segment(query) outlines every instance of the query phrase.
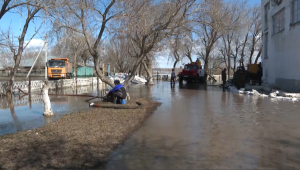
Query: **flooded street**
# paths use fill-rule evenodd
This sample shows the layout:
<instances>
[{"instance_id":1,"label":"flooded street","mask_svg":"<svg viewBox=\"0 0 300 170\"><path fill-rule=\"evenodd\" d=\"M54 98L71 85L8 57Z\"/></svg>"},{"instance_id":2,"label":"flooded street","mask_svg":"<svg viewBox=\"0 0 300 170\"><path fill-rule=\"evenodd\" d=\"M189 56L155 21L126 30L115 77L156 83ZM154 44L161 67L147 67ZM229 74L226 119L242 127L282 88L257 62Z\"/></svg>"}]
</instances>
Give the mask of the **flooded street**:
<instances>
[{"instance_id":1,"label":"flooded street","mask_svg":"<svg viewBox=\"0 0 300 170\"><path fill-rule=\"evenodd\" d=\"M206 86L202 84L184 84L180 87L177 83L171 90L169 82L157 81L154 86L136 85L130 86L128 90L132 98L144 97L163 103L149 118L142 127L135 132L111 154L106 169L242 169L287 169L300 168L300 125L299 102L279 101L268 98L261 98L253 96L236 94L229 92L223 92L221 88L214 86ZM15 105L14 109L5 107L2 100L2 107L0 111L0 135L39 127L52 120L45 119L42 115L44 107L42 101L38 101L38 96L36 102L32 102L31 107L28 103ZM58 116L72 112L89 109L88 104L83 101L87 98L77 97L59 97L51 96L53 110ZM80 94L91 94L96 95L96 88L82 87ZM72 90L65 90L64 94L73 94Z\"/></svg>"},{"instance_id":2,"label":"flooded street","mask_svg":"<svg viewBox=\"0 0 300 170\"><path fill-rule=\"evenodd\" d=\"M171 89L168 82L157 82L155 86L136 90L142 96L150 97L162 103L162 104L140 129L136 132L121 146L110 155L110 161L108 162L107 169L242 169L254 169L258 168L269 169L288 169L300 167L300 124L299 103L272 100L269 98L257 98L253 96L241 95L228 92L223 93L221 88L217 87L194 84L184 85L181 88L177 83L174 89Z\"/></svg>"},{"instance_id":3,"label":"flooded street","mask_svg":"<svg viewBox=\"0 0 300 170\"><path fill-rule=\"evenodd\" d=\"M89 105L83 101L89 98L85 97L55 96L52 95L50 96L52 109L56 115L52 117L44 117L43 114L44 106L41 95L34 94L30 96L31 98L31 104L29 101L29 96L20 94L20 96L15 96L13 102L14 100L14 106L10 107L8 103L6 98L0 99L0 135L36 128L43 126L45 124L50 123L62 115L67 114L73 112L77 112L86 110L90 109ZM77 94L87 94L96 95L97 93L96 87L88 86L84 87L79 87L77 90ZM71 88L67 88L59 91L49 90L49 94L56 94L60 95L65 94L76 94L75 90Z\"/></svg>"}]
</instances>

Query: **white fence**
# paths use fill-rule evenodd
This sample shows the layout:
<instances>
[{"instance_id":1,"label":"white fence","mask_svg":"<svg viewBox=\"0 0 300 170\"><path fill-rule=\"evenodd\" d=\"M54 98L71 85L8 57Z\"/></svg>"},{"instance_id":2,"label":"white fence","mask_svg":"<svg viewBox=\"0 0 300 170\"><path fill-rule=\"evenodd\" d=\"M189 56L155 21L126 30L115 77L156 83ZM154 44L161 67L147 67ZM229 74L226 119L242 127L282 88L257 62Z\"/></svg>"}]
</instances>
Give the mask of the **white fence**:
<instances>
[{"instance_id":1,"label":"white fence","mask_svg":"<svg viewBox=\"0 0 300 170\"><path fill-rule=\"evenodd\" d=\"M50 89L62 88L69 87L75 87L76 85L74 79L59 79L61 80L57 80L49 81L49 85ZM13 85L13 93L15 94L20 92L20 90L25 91L23 92L28 92L29 81L15 81ZM92 77L90 78L77 78L77 86L86 86L94 84L96 85L97 83L97 79L96 77ZM31 91L37 91L41 90L44 83L44 81L42 80L33 80L35 81L31 81ZM6 94L6 91L8 86L8 82L0 82L0 96ZM99 78L99 83L103 83L102 82Z\"/></svg>"}]
</instances>

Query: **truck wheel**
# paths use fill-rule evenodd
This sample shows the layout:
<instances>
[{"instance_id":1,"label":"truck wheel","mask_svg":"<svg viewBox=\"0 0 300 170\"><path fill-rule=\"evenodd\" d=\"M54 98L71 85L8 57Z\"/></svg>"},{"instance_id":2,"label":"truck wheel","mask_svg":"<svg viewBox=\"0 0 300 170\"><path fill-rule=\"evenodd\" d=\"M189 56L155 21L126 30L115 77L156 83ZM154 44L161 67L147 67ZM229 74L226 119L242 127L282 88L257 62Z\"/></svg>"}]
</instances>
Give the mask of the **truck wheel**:
<instances>
[{"instance_id":1,"label":"truck wheel","mask_svg":"<svg viewBox=\"0 0 300 170\"><path fill-rule=\"evenodd\" d=\"M201 83L205 83L205 77L201 77Z\"/></svg>"},{"instance_id":2,"label":"truck wheel","mask_svg":"<svg viewBox=\"0 0 300 170\"><path fill-rule=\"evenodd\" d=\"M181 77L179 77L179 83L182 84L183 82L183 78Z\"/></svg>"}]
</instances>

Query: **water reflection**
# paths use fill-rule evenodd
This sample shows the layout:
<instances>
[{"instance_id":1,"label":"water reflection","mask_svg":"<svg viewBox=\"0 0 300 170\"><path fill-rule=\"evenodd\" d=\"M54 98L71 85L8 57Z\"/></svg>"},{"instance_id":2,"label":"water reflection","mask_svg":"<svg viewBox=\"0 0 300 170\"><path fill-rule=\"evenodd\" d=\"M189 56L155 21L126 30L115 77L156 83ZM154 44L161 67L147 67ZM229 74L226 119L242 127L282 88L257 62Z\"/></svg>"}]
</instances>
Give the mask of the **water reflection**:
<instances>
[{"instance_id":1,"label":"water reflection","mask_svg":"<svg viewBox=\"0 0 300 170\"><path fill-rule=\"evenodd\" d=\"M11 114L14 121L14 125L16 126L17 131L21 131L22 129L21 125L17 116L15 112L15 110L11 100L9 101L8 102L10 109Z\"/></svg>"},{"instance_id":2,"label":"water reflection","mask_svg":"<svg viewBox=\"0 0 300 170\"><path fill-rule=\"evenodd\" d=\"M174 89L170 87L170 82L156 81L154 86L137 85L128 87L129 94L134 98L142 97L156 100L163 103L144 124L141 128L132 135L127 141L110 155L110 160L107 165L106 169L259 169L291 169L300 167L300 124L299 104L287 101L273 101L268 98L258 98L253 96L241 95L222 91L222 88L211 86L205 86L201 84L176 84ZM38 99L39 95L32 95L32 109L28 109L28 103L23 101L27 96L13 100L13 107L9 107L6 102L1 101L1 107L6 107L0 111L0 135L18 131L18 124L22 130L39 127L56 119L56 117L47 119L42 116L43 105ZM84 101L85 98L77 97L51 96L52 106L54 112L60 115L90 108ZM82 89L78 88L78 93L97 95L97 87L87 87ZM74 89L67 89L58 93L72 94Z\"/></svg>"},{"instance_id":3,"label":"water reflection","mask_svg":"<svg viewBox=\"0 0 300 170\"><path fill-rule=\"evenodd\" d=\"M77 112L82 110L86 110L90 109L88 105L84 100L87 98L83 97L78 97L60 96L66 94L74 94L74 88L66 88L62 89L58 88L60 89L49 90L50 97L52 109L56 116L48 117L44 117L43 114L44 106L42 100L42 95L35 93L30 95L14 96L11 102L8 102L6 98L1 98L0 105L0 135L25 130L36 128L52 122L58 118L62 115L72 112ZM77 94L81 94L96 95L93 93L97 91L96 87L88 86L77 88Z\"/></svg>"},{"instance_id":4,"label":"water reflection","mask_svg":"<svg viewBox=\"0 0 300 170\"><path fill-rule=\"evenodd\" d=\"M298 158L300 154L300 140L299 136L300 128L299 124L300 118L299 111L299 104L285 101L277 101L276 104L268 98L259 98L252 96L239 95L228 92L223 93L222 88L210 86L206 87L198 84L190 84L176 85L175 88L170 88L169 82L157 82L153 88L151 97L163 103L146 122L143 127L136 132L120 147L112 153L106 169L256 169L260 168L271 169L279 168L283 169L300 168L300 160ZM148 93L148 88L137 89L135 90L144 95L149 97Z\"/></svg>"}]
</instances>

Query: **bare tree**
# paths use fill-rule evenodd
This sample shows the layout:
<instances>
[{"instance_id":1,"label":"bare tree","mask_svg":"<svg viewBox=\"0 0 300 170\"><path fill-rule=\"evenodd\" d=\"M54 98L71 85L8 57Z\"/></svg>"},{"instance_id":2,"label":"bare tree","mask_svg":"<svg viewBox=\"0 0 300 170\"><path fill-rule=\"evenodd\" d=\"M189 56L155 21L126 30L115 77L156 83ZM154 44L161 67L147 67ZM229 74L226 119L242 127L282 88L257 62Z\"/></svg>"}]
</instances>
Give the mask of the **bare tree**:
<instances>
[{"instance_id":1,"label":"bare tree","mask_svg":"<svg viewBox=\"0 0 300 170\"><path fill-rule=\"evenodd\" d=\"M147 72L147 83L145 84L152 85L153 85L153 83L154 85L152 76L153 70L153 64L154 56L150 53L148 53L146 58L142 63L146 72Z\"/></svg>"},{"instance_id":2,"label":"bare tree","mask_svg":"<svg viewBox=\"0 0 300 170\"><path fill-rule=\"evenodd\" d=\"M169 47L171 51L170 52L169 56L169 60L174 61L173 65L173 69L175 69L178 62L182 61L182 60L184 56L183 52L184 48L184 46L181 41L182 36L176 35L170 39L169 42Z\"/></svg>"},{"instance_id":3,"label":"bare tree","mask_svg":"<svg viewBox=\"0 0 300 170\"><path fill-rule=\"evenodd\" d=\"M23 17L26 19L22 29L21 34L17 39L18 39L17 43L14 42L14 36L10 34L6 34L5 36L6 42L5 41L6 46L10 49L12 53L12 57L14 61L14 65L12 70L10 74L9 84L7 92L7 95L11 98L14 79L20 63L22 54L24 49L26 48L30 41L26 44L24 46L24 42L25 36L27 32L29 24L31 23L33 19L37 14L43 7L42 5L43 1L35 1L35 5L33 6L30 5L31 0L24 0L21 4L23 5L13 6L9 7L9 3L12 1L4 1L2 8L3 11L2 16L9 10L14 9ZM35 34L30 38L32 39L37 33L40 28L39 26L35 31ZM28 10L26 14L23 14L21 11L24 9Z\"/></svg>"},{"instance_id":4,"label":"bare tree","mask_svg":"<svg viewBox=\"0 0 300 170\"><path fill-rule=\"evenodd\" d=\"M131 71L131 75L124 83L125 86L127 86L134 76L139 66L153 49L159 45L164 39L172 35L176 29L182 26L186 20L187 15L189 15L190 9L193 5L194 1L190 0L176 1L168 3L162 2L158 4L156 3L152 3L152 0L144 0L135 2L130 13L126 14L128 17L120 19L120 23L123 23L122 28L122 32L126 37L131 44L133 48L130 52L131 56L136 59L136 60ZM147 72L149 77L148 84L152 84L152 71L148 70ZM152 65L152 62L148 63Z\"/></svg>"},{"instance_id":5,"label":"bare tree","mask_svg":"<svg viewBox=\"0 0 300 170\"><path fill-rule=\"evenodd\" d=\"M194 45L192 41L190 40L189 40L185 42L184 47L184 56L189 59L190 62L194 62L192 60L193 47Z\"/></svg>"},{"instance_id":6,"label":"bare tree","mask_svg":"<svg viewBox=\"0 0 300 170\"><path fill-rule=\"evenodd\" d=\"M231 1L233 2L228 5L228 11L229 11L228 15L224 18L224 20L226 24L226 30L224 30L224 32L222 36L222 40L223 48L221 48L221 52L224 56L224 59L228 60L225 62L227 67L228 75L230 75L230 72L231 68L234 72L236 68L236 62L239 51L239 50L241 46L239 42L239 33L242 27L241 26L240 21L242 17L241 17L243 13L243 7L245 6L245 2L241 2ZM233 62L233 67L230 66Z\"/></svg>"},{"instance_id":7,"label":"bare tree","mask_svg":"<svg viewBox=\"0 0 300 170\"><path fill-rule=\"evenodd\" d=\"M178 30L174 33L175 35L170 37L167 43L168 45L169 50L170 48L169 60L174 61L173 68L175 69L178 62L181 62L186 58L190 60L190 62L194 62L192 61L193 45L192 38L190 29L182 29Z\"/></svg>"},{"instance_id":8,"label":"bare tree","mask_svg":"<svg viewBox=\"0 0 300 170\"><path fill-rule=\"evenodd\" d=\"M0 8L1 6L0 13L0 21L4 15L11 10L18 7L26 5L31 5L31 6L35 5L39 5L37 4L33 1L29 0L2 0L4 1L0 2Z\"/></svg>"},{"instance_id":9,"label":"bare tree","mask_svg":"<svg viewBox=\"0 0 300 170\"><path fill-rule=\"evenodd\" d=\"M108 0L110 1L102 0L97 1L91 0L59 0L59 3L52 4L56 7L51 12L50 10L48 14L52 17L53 26L59 29L67 28L66 29L74 31L83 35L85 40L85 43L90 54L93 57L94 67L99 78L104 82L111 86L114 86L113 82L108 78L103 75L100 69L101 56L99 48L100 48L103 36L108 22L114 18L122 10L118 11L114 10L114 6L117 4L116 0ZM90 35L97 35L92 40ZM56 5L60 3L60 6Z\"/></svg>"},{"instance_id":10,"label":"bare tree","mask_svg":"<svg viewBox=\"0 0 300 170\"><path fill-rule=\"evenodd\" d=\"M128 52L128 50L131 48L128 46L128 42L126 42L126 39L119 37L116 36L111 38L108 44L106 44L105 52L105 56L104 60L112 65L110 66L116 68L116 71L124 73L124 72L128 72L134 60L131 57Z\"/></svg>"},{"instance_id":11,"label":"bare tree","mask_svg":"<svg viewBox=\"0 0 300 170\"><path fill-rule=\"evenodd\" d=\"M250 51L249 60L249 64L253 63L252 62L252 59L254 55L255 51L258 51L258 54L256 58L255 63L256 63L262 52L262 42L261 44L262 38L262 30L261 13L261 6L254 6L251 15L251 17L253 24L251 27L250 32L250 38L249 47Z\"/></svg>"},{"instance_id":12,"label":"bare tree","mask_svg":"<svg viewBox=\"0 0 300 170\"><path fill-rule=\"evenodd\" d=\"M227 8L221 0L209 0L211 1L206 1L205 6L205 10L195 16L195 30L198 36L198 40L204 47L204 49L196 53L200 56L204 62L204 67L206 74L208 71L208 67L210 55L213 50L218 39L223 35L224 31L226 31L228 25L226 25L226 21L224 21L224 18L226 18L228 14L228 10Z\"/></svg>"}]
</instances>

